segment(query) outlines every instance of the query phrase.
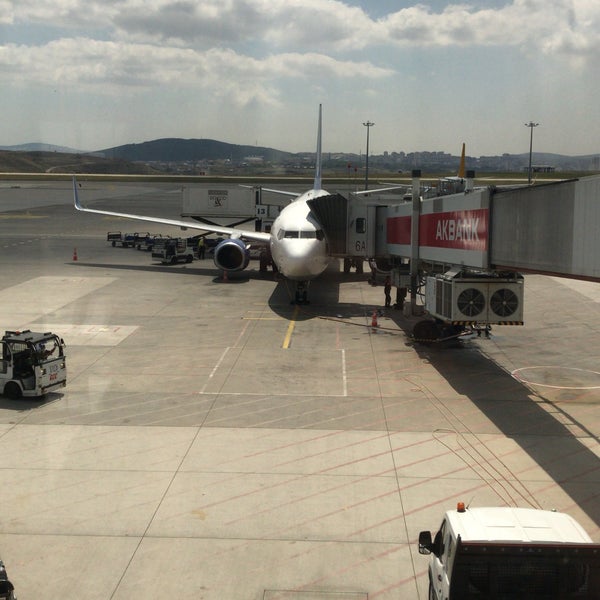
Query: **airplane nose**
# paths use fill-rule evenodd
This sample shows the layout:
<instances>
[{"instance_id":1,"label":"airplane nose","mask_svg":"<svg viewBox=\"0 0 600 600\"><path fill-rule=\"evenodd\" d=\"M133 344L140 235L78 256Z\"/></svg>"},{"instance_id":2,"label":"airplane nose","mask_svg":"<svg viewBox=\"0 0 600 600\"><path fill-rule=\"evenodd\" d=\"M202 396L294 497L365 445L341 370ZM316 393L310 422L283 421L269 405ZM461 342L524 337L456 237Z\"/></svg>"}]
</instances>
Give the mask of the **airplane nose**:
<instances>
[{"instance_id":1,"label":"airplane nose","mask_svg":"<svg viewBox=\"0 0 600 600\"><path fill-rule=\"evenodd\" d=\"M294 279L306 279L312 276L312 270L310 262L305 258L288 256L285 261L284 266L284 275L289 278Z\"/></svg>"},{"instance_id":2,"label":"airplane nose","mask_svg":"<svg viewBox=\"0 0 600 600\"><path fill-rule=\"evenodd\" d=\"M327 259L324 248L320 242L304 243L294 240L290 240L291 243L286 244L285 253L285 258L281 262L281 266L283 275L291 279L303 280L313 278L321 274L325 269L327 265Z\"/></svg>"}]
</instances>

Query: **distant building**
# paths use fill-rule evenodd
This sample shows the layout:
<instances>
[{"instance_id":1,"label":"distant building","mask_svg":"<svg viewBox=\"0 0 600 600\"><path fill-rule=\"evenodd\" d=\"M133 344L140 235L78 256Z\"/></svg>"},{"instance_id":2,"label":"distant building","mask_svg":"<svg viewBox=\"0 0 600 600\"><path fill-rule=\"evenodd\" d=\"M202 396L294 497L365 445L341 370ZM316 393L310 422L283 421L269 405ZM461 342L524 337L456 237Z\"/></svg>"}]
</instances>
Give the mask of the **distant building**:
<instances>
[{"instance_id":1,"label":"distant building","mask_svg":"<svg viewBox=\"0 0 600 600\"><path fill-rule=\"evenodd\" d=\"M243 159L244 162L250 164L263 164L264 162L264 156L252 155L248 155L250 156L245 156Z\"/></svg>"},{"instance_id":2,"label":"distant building","mask_svg":"<svg viewBox=\"0 0 600 600\"><path fill-rule=\"evenodd\" d=\"M532 168L532 172L537 173L552 173L556 171L556 167L548 165L532 165L531 170ZM528 166L524 166L522 169L524 172L528 172L529 168Z\"/></svg>"}]
</instances>

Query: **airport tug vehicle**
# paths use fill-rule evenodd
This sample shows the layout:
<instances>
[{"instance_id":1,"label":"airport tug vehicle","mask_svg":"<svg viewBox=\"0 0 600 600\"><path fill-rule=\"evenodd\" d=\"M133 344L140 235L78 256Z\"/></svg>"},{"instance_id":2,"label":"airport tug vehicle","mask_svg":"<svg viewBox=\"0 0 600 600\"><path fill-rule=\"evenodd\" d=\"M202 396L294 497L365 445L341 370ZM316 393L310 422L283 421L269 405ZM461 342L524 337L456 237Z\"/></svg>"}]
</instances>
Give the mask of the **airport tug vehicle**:
<instances>
[{"instance_id":1,"label":"airport tug vehicle","mask_svg":"<svg viewBox=\"0 0 600 600\"><path fill-rule=\"evenodd\" d=\"M577 521L565 513L527 508L493 507L465 508L464 503L458 502L457 509L446 512L439 530L433 539L430 531L422 531L419 536L419 553L431 555L429 566L429 600L512 599L575 599L600 600L600 544L594 543Z\"/></svg>"},{"instance_id":2,"label":"airport tug vehicle","mask_svg":"<svg viewBox=\"0 0 600 600\"><path fill-rule=\"evenodd\" d=\"M22 331L6 331L1 341L0 380L0 393L12 399L18 399L22 397L38 397L62 387L66 387L67 373L64 341L57 335L51 332L39 333L26 330Z\"/></svg>"}]
</instances>

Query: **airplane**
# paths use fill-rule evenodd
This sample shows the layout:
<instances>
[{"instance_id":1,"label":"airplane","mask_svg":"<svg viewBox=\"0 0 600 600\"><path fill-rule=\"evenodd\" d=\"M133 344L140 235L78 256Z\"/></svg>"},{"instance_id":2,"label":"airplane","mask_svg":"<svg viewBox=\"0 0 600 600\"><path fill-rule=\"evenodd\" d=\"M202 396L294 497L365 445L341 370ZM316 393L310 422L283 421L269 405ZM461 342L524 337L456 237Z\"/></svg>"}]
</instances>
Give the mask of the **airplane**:
<instances>
[{"instance_id":1,"label":"airplane","mask_svg":"<svg viewBox=\"0 0 600 600\"><path fill-rule=\"evenodd\" d=\"M441 178L438 182L437 195L456 193L464 191L466 182L465 177L466 177L465 156L465 144L463 141L460 160L458 171L456 176L450 176Z\"/></svg>"},{"instance_id":2,"label":"airplane","mask_svg":"<svg viewBox=\"0 0 600 600\"><path fill-rule=\"evenodd\" d=\"M438 180L437 186L429 186L421 188L421 199L426 198L431 198L437 196L460 192L465 190L466 180L466 156L465 154L466 146L463 141L458 171L456 176L451 176L443 177ZM406 186L403 201L412 201L412 186Z\"/></svg>"},{"instance_id":3,"label":"airplane","mask_svg":"<svg viewBox=\"0 0 600 600\"><path fill-rule=\"evenodd\" d=\"M216 267L226 272L242 271L249 265L249 242L257 241L269 244L272 259L280 274L287 279L295 282L296 286L294 303L303 304L308 302L308 286L310 281L323 273L329 264L328 247L324 230L310 209L308 201L331 194L322 188L321 182L322 162L321 140L322 124L322 105L319 106L315 175L312 189L300 194L278 190L266 190L294 196L290 204L284 207L273 223L269 233L259 232L190 221L176 220L86 208L79 202L77 181L73 176L74 202L75 208L80 211L124 218L134 219L189 229L195 229L228 236L214 248L214 262ZM370 193L378 192L371 189Z\"/></svg>"}]
</instances>

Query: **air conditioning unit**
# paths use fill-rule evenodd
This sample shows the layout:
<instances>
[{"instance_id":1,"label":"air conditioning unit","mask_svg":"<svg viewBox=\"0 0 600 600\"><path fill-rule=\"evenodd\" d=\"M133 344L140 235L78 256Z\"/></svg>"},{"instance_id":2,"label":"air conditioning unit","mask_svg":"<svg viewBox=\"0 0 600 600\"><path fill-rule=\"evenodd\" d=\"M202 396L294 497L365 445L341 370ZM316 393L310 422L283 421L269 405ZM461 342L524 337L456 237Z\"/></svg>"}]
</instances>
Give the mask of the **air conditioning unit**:
<instances>
[{"instance_id":1,"label":"air conditioning unit","mask_svg":"<svg viewBox=\"0 0 600 600\"><path fill-rule=\"evenodd\" d=\"M506 277L499 277L492 273L476 274L468 274L456 269L441 275L426 278L426 309L429 314L441 320L458 324L523 324L523 297L524 281L522 275L516 274Z\"/></svg>"}]
</instances>

